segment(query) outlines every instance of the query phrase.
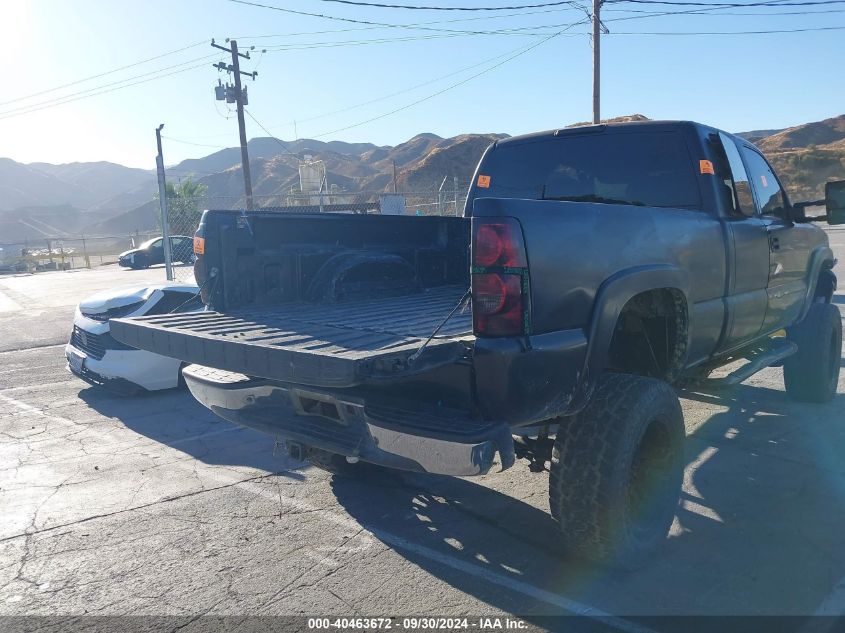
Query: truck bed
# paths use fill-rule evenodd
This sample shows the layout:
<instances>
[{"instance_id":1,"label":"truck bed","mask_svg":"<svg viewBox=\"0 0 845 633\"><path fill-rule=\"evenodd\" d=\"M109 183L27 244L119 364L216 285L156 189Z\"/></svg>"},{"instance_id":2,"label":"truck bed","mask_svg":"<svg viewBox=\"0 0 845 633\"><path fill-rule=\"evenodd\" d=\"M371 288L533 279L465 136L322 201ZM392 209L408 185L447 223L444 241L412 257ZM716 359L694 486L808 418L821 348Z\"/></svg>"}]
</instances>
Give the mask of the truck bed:
<instances>
[{"instance_id":1,"label":"truck bed","mask_svg":"<svg viewBox=\"0 0 845 633\"><path fill-rule=\"evenodd\" d=\"M427 289L413 295L330 304L298 302L228 311L224 314L211 311L111 320L111 334L126 344L190 362L279 381L328 387L349 387L368 379L387 378L422 370L437 364L454 361L464 353L472 339L472 322L469 307L462 308L447 321L419 358L408 361L460 301L467 289L462 284Z\"/></svg>"}]
</instances>

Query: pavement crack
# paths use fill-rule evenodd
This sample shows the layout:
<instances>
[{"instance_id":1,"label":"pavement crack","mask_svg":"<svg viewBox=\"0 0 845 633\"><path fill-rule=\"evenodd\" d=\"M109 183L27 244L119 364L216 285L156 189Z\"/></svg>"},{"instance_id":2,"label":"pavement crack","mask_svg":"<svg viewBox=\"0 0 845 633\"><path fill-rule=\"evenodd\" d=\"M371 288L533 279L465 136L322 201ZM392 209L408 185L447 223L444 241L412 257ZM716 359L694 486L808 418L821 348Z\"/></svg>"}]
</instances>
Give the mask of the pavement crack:
<instances>
[{"instance_id":1,"label":"pavement crack","mask_svg":"<svg viewBox=\"0 0 845 633\"><path fill-rule=\"evenodd\" d=\"M0 538L1 543L24 537L51 531L81 524L100 519L137 511L211 492L227 489L251 482L257 482L270 476L283 475L284 471L264 474L214 487L197 490L143 504L130 508L125 508L111 512L98 514L65 523L55 525L47 528L14 534Z\"/></svg>"}]
</instances>

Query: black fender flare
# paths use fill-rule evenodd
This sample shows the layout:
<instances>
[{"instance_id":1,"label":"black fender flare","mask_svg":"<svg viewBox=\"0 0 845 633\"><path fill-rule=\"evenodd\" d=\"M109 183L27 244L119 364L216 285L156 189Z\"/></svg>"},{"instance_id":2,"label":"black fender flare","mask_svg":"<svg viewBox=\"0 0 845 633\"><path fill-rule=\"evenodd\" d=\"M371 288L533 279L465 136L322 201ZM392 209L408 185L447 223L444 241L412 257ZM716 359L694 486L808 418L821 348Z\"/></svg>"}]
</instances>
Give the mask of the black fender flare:
<instances>
[{"instance_id":1,"label":"black fender flare","mask_svg":"<svg viewBox=\"0 0 845 633\"><path fill-rule=\"evenodd\" d=\"M836 261L831 248L827 245L816 246L810 254L806 275L806 286L807 288L802 309L796 323L802 321L806 316L814 300L817 286L820 276L827 270L831 270Z\"/></svg>"},{"instance_id":2,"label":"black fender flare","mask_svg":"<svg viewBox=\"0 0 845 633\"><path fill-rule=\"evenodd\" d=\"M597 292L589 327L588 346L576 396L573 403L578 410L585 405L591 394L598 378L607 365L611 341L619 318L623 309L632 298L647 291L665 289L678 291L682 294L687 305L687 319L692 320L688 297L690 285L689 274L676 266L665 264L650 264L630 268L617 272L602 283ZM690 344L691 323L687 330L687 350Z\"/></svg>"}]
</instances>

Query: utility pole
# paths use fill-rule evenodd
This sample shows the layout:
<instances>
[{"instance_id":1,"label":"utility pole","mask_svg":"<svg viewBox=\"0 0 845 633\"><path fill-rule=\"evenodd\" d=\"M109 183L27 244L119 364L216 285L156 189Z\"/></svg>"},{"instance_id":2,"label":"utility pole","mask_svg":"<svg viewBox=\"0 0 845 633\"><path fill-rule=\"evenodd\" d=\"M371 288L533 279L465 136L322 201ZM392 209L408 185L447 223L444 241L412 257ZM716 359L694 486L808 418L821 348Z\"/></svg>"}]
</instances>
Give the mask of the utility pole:
<instances>
[{"instance_id":1,"label":"utility pole","mask_svg":"<svg viewBox=\"0 0 845 633\"><path fill-rule=\"evenodd\" d=\"M596 124L600 123L600 73L601 69L600 60L600 40L601 32L600 9L603 0L593 0L592 23L593 65L593 123Z\"/></svg>"},{"instance_id":2,"label":"utility pole","mask_svg":"<svg viewBox=\"0 0 845 633\"><path fill-rule=\"evenodd\" d=\"M248 210L253 210L253 196L246 135L244 113L244 107L248 102L246 89L242 89L241 80L241 74L250 77L254 80L258 72L247 73L240 70L239 58L250 59L249 53L239 53L236 40L228 40L231 48L225 47L217 44L212 39L211 46L224 51L232 55L232 65L227 65L222 62L212 65L220 71L224 70L234 75L234 85L218 86L216 93L216 99L236 103L243 171L246 206Z\"/></svg>"},{"instance_id":3,"label":"utility pole","mask_svg":"<svg viewBox=\"0 0 845 633\"><path fill-rule=\"evenodd\" d=\"M163 155L161 136L161 131L165 124L160 124L156 130L157 149L158 151L156 158L161 216L163 245L164 253L166 275L166 279L172 281L173 279L171 249L171 245L169 235L169 228L168 205L166 193L166 186Z\"/></svg>"}]
</instances>

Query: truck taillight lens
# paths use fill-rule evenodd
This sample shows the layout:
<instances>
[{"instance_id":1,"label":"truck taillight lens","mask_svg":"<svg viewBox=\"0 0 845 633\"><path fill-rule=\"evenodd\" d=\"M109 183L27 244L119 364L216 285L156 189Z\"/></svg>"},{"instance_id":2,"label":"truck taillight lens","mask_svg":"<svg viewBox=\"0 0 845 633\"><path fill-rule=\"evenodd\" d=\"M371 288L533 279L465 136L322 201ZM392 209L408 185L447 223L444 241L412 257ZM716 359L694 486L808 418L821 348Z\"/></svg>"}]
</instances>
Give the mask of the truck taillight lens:
<instances>
[{"instance_id":1,"label":"truck taillight lens","mask_svg":"<svg viewBox=\"0 0 845 633\"><path fill-rule=\"evenodd\" d=\"M489 267L495 266L518 267L526 266L525 256L520 229L516 221L479 224L476 229L473 249L473 261L476 266Z\"/></svg>"},{"instance_id":2,"label":"truck taillight lens","mask_svg":"<svg viewBox=\"0 0 845 633\"><path fill-rule=\"evenodd\" d=\"M518 335L524 332L523 322L524 316L522 293L522 275L511 274L485 273L473 275L472 287L474 329L476 333L489 336L505 336Z\"/></svg>"},{"instance_id":3,"label":"truck taillight lens","mask_svg":"<svg viewBox=\"0 0 845 633\"><path fill-rule=\"evenodd\" d=\"M472 260L472 308L475 333L480 336L516 336L528 333L528 268L521 228L518 222L511 218L473 218Z\"/></svg>"}]
</instances>

